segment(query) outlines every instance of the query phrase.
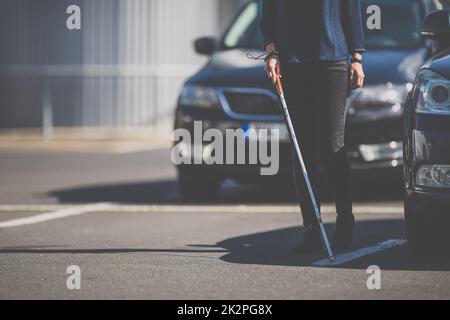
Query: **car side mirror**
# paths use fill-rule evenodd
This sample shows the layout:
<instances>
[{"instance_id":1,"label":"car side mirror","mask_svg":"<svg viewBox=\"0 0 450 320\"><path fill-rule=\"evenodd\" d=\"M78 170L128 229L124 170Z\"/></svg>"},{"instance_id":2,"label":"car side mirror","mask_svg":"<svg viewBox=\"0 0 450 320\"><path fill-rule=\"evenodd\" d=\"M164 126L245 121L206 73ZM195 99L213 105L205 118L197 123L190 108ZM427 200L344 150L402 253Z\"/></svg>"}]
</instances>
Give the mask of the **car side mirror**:
<instances>
[{"instance_id":1,"label":"car side mirror","mask_svg":"<svg viewBox=\"0 0 450 320\"><path fill-rule=\"evenodd\" d=\"M429 14L425 19L422 26L422 37L435 40L450 40L450 9L445 10L435 11Z\"/></svg>"},{"instance_id":2,"label":"car side mirror","mask_svg":"<svg viewBox=\"0 0 450 320\"><path fill-rule=\"evenodd\" d=\"M216 38L210 37L203 37L194 41L194 46L196 53L200 54L201 55L212 55L216 50L217 46L217 42Z\"/></svg>"}]
</instances>

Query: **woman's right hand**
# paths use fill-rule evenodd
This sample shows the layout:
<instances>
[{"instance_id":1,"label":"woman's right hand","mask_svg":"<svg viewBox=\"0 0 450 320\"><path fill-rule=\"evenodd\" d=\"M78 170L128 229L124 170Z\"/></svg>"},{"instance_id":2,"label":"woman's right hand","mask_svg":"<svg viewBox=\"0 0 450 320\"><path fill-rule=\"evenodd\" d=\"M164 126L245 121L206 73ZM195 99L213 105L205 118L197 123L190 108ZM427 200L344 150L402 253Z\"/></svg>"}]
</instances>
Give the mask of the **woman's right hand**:
<instances>
[{"instance_id":1,"label":"woman's right hand","mask_svg":"<svg viewBox=\"0 0 450 320\"><path fill-rule=\"evenodd\" d=\"M266 71L269 78L275 85L279 77L280 78L281 78L280 69L280 60L278 56L279 55L273 55L267 60L266 65Z\"/></svg>"}]
</instances>

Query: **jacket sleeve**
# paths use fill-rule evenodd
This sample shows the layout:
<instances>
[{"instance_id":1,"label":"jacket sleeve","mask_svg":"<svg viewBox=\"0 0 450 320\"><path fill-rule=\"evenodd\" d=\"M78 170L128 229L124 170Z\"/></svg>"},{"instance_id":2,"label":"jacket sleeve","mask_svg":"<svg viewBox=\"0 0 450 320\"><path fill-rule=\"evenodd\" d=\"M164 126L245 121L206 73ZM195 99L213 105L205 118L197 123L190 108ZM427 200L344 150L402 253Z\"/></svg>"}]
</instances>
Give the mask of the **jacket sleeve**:
<instances>
[{"instance_id":1,"label":"jacket sleeve","mask_svg":"<svg viewBox=\"0 0 450 320\"><path fill-rule=\"evenodd\" d=\"M276 0L263 0L262 5L262 14L261 18L260 27L264 40L263 46L264 50L268 43L276 43L277 25L277 14L276 10L277 10Z\"/></svg>"},{"instance_id":2,"label":"jacket sleeve","mask_svg":"<svg viewBox=\"0 0 450 320\"><path fill-rule=\"evenodd\" d=\"M348 48L351 53L359 52L361 53L365 51L365 43L364 28L363 24L361 4L360 0L343 0L343 23L346 39L348 44Z\"/></svg>"}]
</instances>

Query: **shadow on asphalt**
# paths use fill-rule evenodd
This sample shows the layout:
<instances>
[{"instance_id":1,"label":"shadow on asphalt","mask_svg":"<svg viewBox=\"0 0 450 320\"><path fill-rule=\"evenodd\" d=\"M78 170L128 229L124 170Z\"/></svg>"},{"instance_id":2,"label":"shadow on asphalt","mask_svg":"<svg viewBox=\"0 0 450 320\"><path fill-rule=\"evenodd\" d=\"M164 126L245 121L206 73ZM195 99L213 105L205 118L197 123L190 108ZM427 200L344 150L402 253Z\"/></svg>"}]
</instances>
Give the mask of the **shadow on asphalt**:
<instances>
[{"instance_id":1,"label":"shadow on asphalt","mask_svg":"<svg viewBox=\"0 0 450 320\"><path fill-rule=\"evenodd\" d=\"M128 254L143 254L148 253L174 255L191 254L190 258L203 257L198 254L223 253L220 259L228 263L236 264L297 267L309 267L315 262L325 258L324 253L301 254L296 251L296 247L301 240L302 227L292 227L229 238L214 244L187 244L185 249L133 248L99 248L75 249L58 246L46 246L42 247L36 246L4 247L0 249L0 254ZM421 259L413 257L407 246L401 246L381 253L365 257L334 268L339 269L358 269L365 270L372 265L377 265L383 270L416 271L450 271L450 257L442 258L427 258ZM391 220L383 220L361 221L357 223L356 228L354 249L366 247L391 239L404 238L404 222L398 218ZM334 224L327 224L326 227L329 234L334 230Z\"/></svg>"},{"instance_id":2,"label":"shadow on asphalt","mask_svg":"<svg viewBox=\"0 0 450 320\"><path fill-rule=\"evenodd\" d=\"M282 266L310 266L315 262L325 258L324 253L302 254L295 251L301 239L302 227L292 227L236 237L224 240L209 248L223 248L229 252L220 259L227 262L241 264L267 265ZM434 258L430 257L422 259L414 257L406 245L375 254L335 267L341 269L366 269L371 265L378 265L382 270L435 271L450 271L450 256L442 256L442 252L435 252ZM361 221L356 224L355 233L355 245L352 249L364 248L387 240L404 238L404 223L402 219L390 220ZM331 235L335 224L326 224L327 233ZM194 247L204 248L206 245L190 245Z\"/></svg>"},{"instance_id":3,"label":"shadow on asphalt","mask_svg":"<svg viewBox=\"0 0 450 320\"><path fill-rule=\"evenodd\" d=\"M42 247L36 246L27 247L23 246L17 247L5 247L0 249L0 253L8 254L110 254L133 253L203 253L225 253L229 251L222 249L200 251L195 249L157 249L135 248L121 248L95 249L71 249L67 248L65 249L59 246L46 246Z\"/></svg>"},{"instance_id":4,"label":"shadow on asphalt","mask_svg":"<svg viewBox=\"0 0 450 320\"><path fill-rule=\"evenodd\" d=\"M178 192L176 182L172 180L165 180L145 183L126 183L105 185L83 186L75 188L49 191L49 196L57 198L60 203L91 203L106 202L140 204L150 204L154 203L163 204L188 204L181 199ZM200 204L239 204L246 203L250 204L279 203L296 203L296 198L293 183L289 181L284 184L274 184L261 186L251 185L240 185L225 183L221 191L219 199L212 201L205 200ZM399 201L403 199L402 185L400 179L392 178L390 179L354 179L353 186L353 197L355 201ZM323 201L329 201L333 198L327 187L322 187L319 194Z\"/></svg>"},{"instance_id":5,"label":"shadow on asphalt","mask_svg":"<svg viewBox=\"0 0 450 320\"><path fill-rule=\"evenodd\" d=\"M228 263L243 264L283 266L308 266L324 257L324 253L300 254L294 249L301 239L302 227L288 228L240 236L224 240L216 244L190 244L188 249L129 249L125 248L109 249L19 248L0 248L0 253L85 254L148 253L173 254L194 253L225 253L220 259ZM188 204L182 201L178 193L175 180L164 180L163 181L98 185L51 191L49 195L56 197L61 203L87 203L106 202L140 204ZM421 259L413 257L406 245L362 258L335 268L346 269L366 269L371 265L377 265L384 270L438 271L450 271L450 258L431 258ZM223 186L219 200L201 202L201 204L251 204L280 203L295 204L296 200L293 185L288 182L287 185L255 186ZM384 176L377 179L357 178L353 181L354 201L402 201L403 193L401 180L394 176L388 177ZM361 221L356 224L355 249L366 247L391 239L405 239L403 219L391 220ZM324 189L320 191L322 200L327 201L333 200L328 190ZM326 226L329 234L334 230L334 223Z\"/></svg>"}]
</instances>

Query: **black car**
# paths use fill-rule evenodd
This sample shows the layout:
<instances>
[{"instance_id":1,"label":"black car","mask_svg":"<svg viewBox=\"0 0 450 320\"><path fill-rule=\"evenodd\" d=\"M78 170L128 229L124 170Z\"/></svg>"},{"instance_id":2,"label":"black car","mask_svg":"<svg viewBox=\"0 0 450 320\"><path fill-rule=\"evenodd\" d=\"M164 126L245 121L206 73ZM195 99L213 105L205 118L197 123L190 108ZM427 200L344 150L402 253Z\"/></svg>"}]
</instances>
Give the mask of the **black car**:
<instances>
[{"instance_id":1,"label":"black car","mask_svg":"<svg viewBox=\"0 0 450 320\"><path fill-rule=\"evenodd\" d=\"M354 171L394 170L400 173L403 162L402 137L403 104L412 87L417 70L433 53L433 47L420 36L420 26L427 13L437 9L438 2L431 0L362 0L363 16L369 19L372 11L367 9L374 5L380 7L382 22L381 29L367 30L366 35L367 51L364 58L367 78L365 87L352 93L349 99L346 142ZM259 28L261 0L253 0L246 4L219 41L212 38L201 38L195 42L196 52L212 56L204 68L185 83L176 108L175 128L185 128L192 131L196 120L203 121L204 128L216 128L223 130L230 128L281 128L280 169L277 179L282 179L291 174L291 160L289 140L276 94L264 71L264 63L248 60L247 53L259 54L263 40ZM258 168L254 166L234 166L178 165L179 189L186 199L214 198L221 182L229 177L241 181L254 181L260 178ZM203 157L194 151L193 144L184 145L184 151L193 157Z\"/></svg>"},{"instance_id":2,"label":"black car","mask_svg":"<svg viewBox=\"0 0 450 320\"><path fill-rule=\"evenodd\" d=\"M439 243L448 251L450 220L450 10L432 12L426 19L423 26L422 33L425 38L432 39L443 50L424 64L418 72L414 87L408 98L405 109L404 143L405 175L405 212L408 242L413 252L420 254L429 253L434 253L434 249Z\"/></svg>"}]
</instances>

